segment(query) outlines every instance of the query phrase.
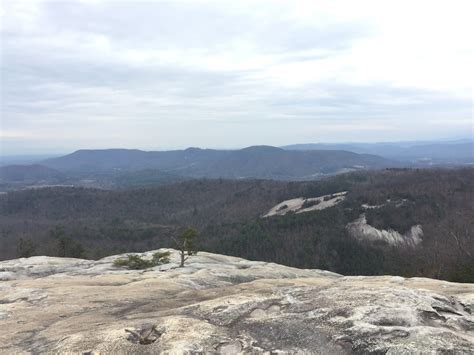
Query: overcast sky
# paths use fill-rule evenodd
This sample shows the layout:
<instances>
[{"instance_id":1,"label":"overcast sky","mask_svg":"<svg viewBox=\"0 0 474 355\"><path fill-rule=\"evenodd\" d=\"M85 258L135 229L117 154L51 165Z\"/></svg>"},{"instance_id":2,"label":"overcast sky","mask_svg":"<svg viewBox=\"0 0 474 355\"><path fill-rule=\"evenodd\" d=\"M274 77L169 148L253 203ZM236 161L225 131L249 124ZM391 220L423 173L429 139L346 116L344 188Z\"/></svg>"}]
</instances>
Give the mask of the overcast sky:
<instances>
[{"instance_id":1,"label":"overcast sky","mask_svg":"<svg viewBox=\"0 0 474 355\"><path fill-rule=\"evenodd\" d=\"M82 148L126 147L152 150L194 146L220 148L232 148L260 144L280 145L307 142L380 141L473 137L473 0L415 1L387 0L307 1L98 1L40 1L2 0L1 5L1 143L3 154L67 152Z\"/></svg>"}]
</instances>

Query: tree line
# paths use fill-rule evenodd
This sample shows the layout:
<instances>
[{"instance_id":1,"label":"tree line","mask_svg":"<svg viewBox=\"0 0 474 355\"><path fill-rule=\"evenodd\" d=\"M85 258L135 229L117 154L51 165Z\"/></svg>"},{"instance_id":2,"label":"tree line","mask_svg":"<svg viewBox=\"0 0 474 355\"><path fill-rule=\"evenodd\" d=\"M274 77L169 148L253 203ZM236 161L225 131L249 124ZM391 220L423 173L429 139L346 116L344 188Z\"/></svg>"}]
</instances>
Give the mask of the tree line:
<instances>
[{"instance_id":1,"label":"tree line","mask_svg":"<svg viewBox=\"0 0 474 355\"><path fill-rule=\"evenodd\" d=\"M205 180L189 181L164 187L121 191L62 188L14 192L0 197L0 257L4 259L32 255L49 255L96 258L118 253L135 252L174 246L176 237L188 225L200 230L199 249L258 260L271 261L298 267L326 269L344 274L423 276L459 281L474 281L473 194L474 168L459 169L393 169L375 172L358 172L313 182L280 182L260 180ZM370 224L379 229L394 229L403 233L415 224L421 224L424 232L422 244L416 249L396 248L384 244L362 243L350 237L344 227L364 212ZM284 200L297 197L314 197L349 190L345 202L326 210L261 219L270 208ZM380 208L362 209L363 204L380 205Z\"/></svg>"}]
</instances>

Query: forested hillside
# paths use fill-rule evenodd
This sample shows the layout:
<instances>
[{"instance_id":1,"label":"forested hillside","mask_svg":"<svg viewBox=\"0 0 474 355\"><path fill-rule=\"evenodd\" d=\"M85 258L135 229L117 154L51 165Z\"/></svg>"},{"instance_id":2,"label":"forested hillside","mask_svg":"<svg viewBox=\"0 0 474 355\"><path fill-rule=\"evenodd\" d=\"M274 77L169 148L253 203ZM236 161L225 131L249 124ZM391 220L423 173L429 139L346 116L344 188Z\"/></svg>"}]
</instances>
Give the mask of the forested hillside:
<instances>
[{"instance_id":1,"label":"forested hillside","mask_svg":"<svg viewBox=\"0 0 474 355\"><path fill-rule=\"evenodd\" d=\"M56 183L64 181L67 177L65 175L56 170L42 165L35 164L33 165L11 165L0 167L0 184L7 182L14 183L34 183L40 181L51 183Z\"/></svg>"},{"instance_id":2,"label":"forested hillside","mask_svg":"<svg viewBox=\"0 0 474 355\"><path fill-rule=\"evenodd\" d=\"M43 164L69 174L118 171L137 171L147 169L154 169L184 177L203 178L257 178L291 180L311 179L330 174L334 174L347 170L374 169L401 166L398 162L374 155L362 154L339 150L330 150L292 151L270 146L254 146L237 150L220 150L193 148L173 151L147 151L120 149L94 150L81 150L65 156L44 161Z\"/></svg>"},{"instance_id":3,"label":"forested hillside","mask_svg":"<svg viewBox=\"0 0 474 355\"><path fill-rule=\"evenodd\" d=\"M94 258L122 252L140 251L172 245L171 237L187 226L193 226L200 231L200 249L258 260L273 261L293 266L326 269L345 274L395 274L407 276L425 276L462 281L474 281L473 194L474 168L453 170L414 170L402 169L344 174L319 181L305 182L288 182L261 180L193 180L160 187L109 191L93 189L60 187L10 192L0 196L0 255L2 259L39 254L74 256ZM394 246L381 241L359 240L350 235L346 226L363 214L370 225L381 230L394 230L403 234L414 225L420 225L423 231L421 243L414 247ZM336 206L317 211L262 218L275 204L297 197L309 198L335 193L348 190L346 199Z\"/></svg>"},{"instance_id":4,"label":"forested hillside","mask_svg":"<svg viewBox=\"0 0 474 355\"><path fill-rule=\"evenodd\" d=\"M40 165L23 166L19 165L0 167L0 193L34 187L37 188L54 185L108 189L120 189L154 187L198 178L257 179L266 179L294 181L314 180L333 175L350 171L370 170L401 166L399 162L368 154L360 154L339 150L330 150L292 151L269 146L254 146L237 150L220 150L193 148L171 151L146 151L127 149L81 150L64 156L43 160Z\"/></svg>"},{"instance_id":5,"label":"forested hillside","mask_svg":"<svg viewBox=\"0 0 474 355\"><path fill-rule=\"evenodd\" d=\"M359 143L325 144L321 143L317 144L296 144L287 146L282 148L290 150L345 150L361 154L372 154L399 161L406 161L415 162L418 164L474 164L474 140L468 138L467 140L420 142L397 142L375 143Z\"/></svg>"}]
</instances>

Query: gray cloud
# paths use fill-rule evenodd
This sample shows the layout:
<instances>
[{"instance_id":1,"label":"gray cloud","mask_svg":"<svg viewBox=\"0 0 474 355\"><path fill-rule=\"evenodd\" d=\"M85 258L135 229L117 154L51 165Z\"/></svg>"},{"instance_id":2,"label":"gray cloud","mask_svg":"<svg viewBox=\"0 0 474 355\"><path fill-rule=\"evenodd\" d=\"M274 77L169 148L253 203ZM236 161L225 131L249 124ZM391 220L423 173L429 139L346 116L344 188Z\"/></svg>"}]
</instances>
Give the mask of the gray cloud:
<instances>
[{"instance_id":1,"label":"gray cloud","mask_svg":"<svg viewBox=\"0 0 474 355\"><path fill-rule=\"evenodd\" d=\"M6 154L59 150L65 151L85 147L131 147L154 149L192 146L233 147L255 144L285 144L310 141L373 140L426 138L472 134L472 101L466 94L466 84L459 80L454 88L438 87L419 78L413 85L397 83L398 75L388 72L386 77L367 80L375 73L356 57L360 46L379 40L382 32L375 17L351 17L315 10L314 16L293 16L291 3L240 6L221 2L105 2L93 3L56 1L34 3L5 1L5 24L2 29L2 97L1 110L2 151ZM402 64L380 63L393 66L406 78L412 78ZM370 44L367 61L371 60L370 53L377 50L376 45Z\"/></svg>"}]
</instances>

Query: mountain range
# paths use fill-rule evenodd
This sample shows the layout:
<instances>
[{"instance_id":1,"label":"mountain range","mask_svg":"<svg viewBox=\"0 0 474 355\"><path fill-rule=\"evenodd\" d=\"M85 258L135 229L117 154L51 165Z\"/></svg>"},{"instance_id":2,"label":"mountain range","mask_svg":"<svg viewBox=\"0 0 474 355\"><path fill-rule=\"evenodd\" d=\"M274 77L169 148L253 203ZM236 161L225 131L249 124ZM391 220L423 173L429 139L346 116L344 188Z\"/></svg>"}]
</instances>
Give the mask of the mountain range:
<instances>
[{"instance_id":1,"label":"mountain range","mask_svg":"<svg viewBox=\"0 0 474 355\"><path fill-rule=\"evenodd\" d=\"M470 139L463 139L461 140L448 141L402 142L370 143L343 143L339 144L323 143L297 144L281 147L287 150L345 150L361 154L375 154L388 159L392 159L403 162L410 162L420 164L474 164L474 140Z\"/></svg>"},{"instance_id":2,"label":"mountain range","mask_svg":"<svg viewBox=\"0 0 474 355\"><path fill-rule=\"evenodd\" d=\"M146 151L134 149L85 149L76 151L70 154L35 161L32 165L17 164L0 166L0 191L7 191L26 187L65 184L79 186L105 188L122 188L156 186L195 178L268 179L293 181L304 180L312 180L349 171L407 167L453 166L474 164L474 140L465 139L455 141L363 143L328 144L324 143L298 144L281 147L265 146L253 146L236 150L224 150L193 148L165 151ZM9 161L2 158L4 164Z\"/></svg>"},{"instance_id":3,"label":"mountain range","mask_svg":"<svg viewBox=\"0 0 474 355\"><path fill-rule=\"evenodd\" d=\"M291 179L310 179L320 175L333 174L348 169L369 169L389 167L397 163L387 159L368 154L361 154L339 150L317 150L299 151L289 150L268 146L253 146L238 150L218 150L194 148L171 151L149 151L118 149L96 150L80 150L68 155L43 161L43 165L64 172L119 171L134 171L146 169L155 169L182 176L195 177L256 178Z\"/></svg>"},{"instance_id":4,"label":"mountain range","mask_svg":"<svg viewBox=\"0 0 474 355\"><path fill-rule=\"evenodd\" d=\"M64 184L78 186L105 188L122 188L154 186L196 178L269 179L294 181L301 180L312 180L348 171L378 169L401 166L398 162L370 154L361 154L340 150L289 150L268 146L254 146L238 150L220 150L193 148L170 151L148 151L124 149L82 150L63 156L44 160L32 165L9 165L0 167L0 191L7 191L26 187Z\"/></svg>"}]
</instances>

